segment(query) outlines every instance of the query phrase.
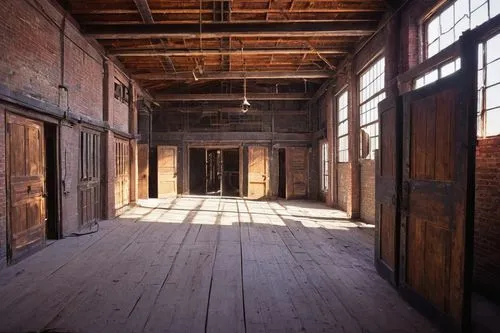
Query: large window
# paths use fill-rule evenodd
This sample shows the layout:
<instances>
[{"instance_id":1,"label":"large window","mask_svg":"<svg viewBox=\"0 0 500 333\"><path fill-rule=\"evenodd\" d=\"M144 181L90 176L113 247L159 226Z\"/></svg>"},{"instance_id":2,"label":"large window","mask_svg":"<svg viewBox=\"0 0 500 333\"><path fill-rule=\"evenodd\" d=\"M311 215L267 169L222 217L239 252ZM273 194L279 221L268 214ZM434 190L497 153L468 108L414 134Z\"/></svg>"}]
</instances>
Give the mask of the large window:
<instances>
[{"instance_id":1,"label":"large window","mask_svg":"<svg viewBox=\"0 0 500 333\"><path fill-rule=\"evenodd\" d=\"M425 48L424 53L426 58L430 58L457 41L464 32L469 29L473 29L500 13L500 1L496 0L456 0L431 18L425 25ZM460 59L456 59L433 70L418 78L415 82L415 88L417 89L452 74L460 69Z\"/></svg>"},{"instance_id":2,"label":"large window","mask_svg":"<svg viewBox=\"0 0 500 333\"><path fill-rule=\"evenodd\" d=\"M329 163L328 152L328 143L323 141L320 145L320 157L321 163L320 167L321 179L321 189L324 193L328 190L329 172L328 161Z\"/></svg>"},{"instance_id":3,"label":"large window","mask_svg":"<svg viewBox=\"0 0 500 333\"><path fill-rule=\"evenodd\" d=\"M348 91L346 90L337 96L337 102L336 100L337 108L337 118L338 122L337 135L338 143L337 147L338 151L338 162L349 162L348 145L349 142L348 137Z\"/></svg>"},{"instance_id":4,"label":"large window","mask_svg":"<svg viewBox=\"0 0 500 333\"><path fill-rule=\"evenodd\" d=\"M492 136L500 134L500 48L500 33L479 45L478 62L479 66L478 73L478 136L483 137Z\"/></svg>"},{"instance_id":5,"label":"large window","mask_svg":"<svg viewBox=\"0 0 500 333\"><path fill-rule=\"evenodd\" d=\"M361 158L374 159L374 152L378 147L379 126L378 121L378 103L385 98L385 58L382 57L371 65L366 71L361 74L360 81L360 133L361 137L360 152Z\"/></svg>"}]
</instances>

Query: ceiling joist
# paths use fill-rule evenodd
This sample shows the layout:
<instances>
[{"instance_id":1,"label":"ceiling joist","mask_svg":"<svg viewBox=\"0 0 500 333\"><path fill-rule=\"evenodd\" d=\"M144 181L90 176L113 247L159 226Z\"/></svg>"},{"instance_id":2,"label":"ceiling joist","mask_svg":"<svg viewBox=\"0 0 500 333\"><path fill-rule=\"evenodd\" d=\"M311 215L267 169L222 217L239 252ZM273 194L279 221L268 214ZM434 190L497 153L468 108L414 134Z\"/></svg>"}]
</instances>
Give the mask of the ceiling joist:
<instances>
[{"instance_id":1,"label":"ceiling joist","mask_svg":"<svg viewBox=\"0 0 500 333\"><path fill-rule=\"evenodd\" d=\"M243 93L236 94L231 94L158 94L154 96L155 101L160 102L183 101L235 101L243 99ZM299 93L247 93L247 97L250 101L279 100L308 100L312 97L309 94Z\"/></svg>"},{"instance_id":2,"label":"ceiling joist","mask_svg":"<svg viewBox=\"0 0 500 333\"><path fill-rule=\"evenodd\" d=\"M126 57L140 57L163 56L201 56L242 55L246 56L253 55L266 55L283 54L287 55L296 54L316 54L341 55L346 55L349 51L340 49L318 49L312 48L308 49L300 48L284 48L268 49L262 48L264 49L245 49L241 50L233 49L232 50L216 49L193 50L185 49L156 50L148 49L126 50L111 50L109 53L110 55Z\"/></svg>"},{"instance_id":3,"label":"ceiling joist","mask_svg":"<svg viewBox=\"0 0 500 333\"><path fill-rule=\"evenodd\" d=\"M206 72L202 74L196 74L196 80L243 80L244 78L249 79L320 79L331 78L335 75L335 71L325 70L319 70L315 71L309 70L307 71L286 71L280 72L276 71L266 72L268 71L254 72L235 71L215 72ZM135 80L164 81L177 81L175 80L184 81L195 80L192 72L179 72L177 73L171 73L171 75L167 75L163 73L148 73L136 74L132 76Z\"/></svg>"},{"instance_id":4,"label":"ceiling joist","mask_svg":"<svg viewBox=\"0 0 500 333\"><path fill-rule=\"evenodd\" d=\"M243 37L279 37L285 35L289 37L346 36L368 36L375 32L376 28L376 22L371 22L351 23L331 21L331 22L290 23L286 22L262 23L234 23L230 22L218 23L209 23L203 24L202 37L207 38L234 37L242 36ZM168 24L158 23L156 24L145 24L141 25L129 24L91 25L84 25L83 30L88 37L99 39L134 39L157 38L198 38L200 34L200 24Z\"/></svg>"}]
</instances>

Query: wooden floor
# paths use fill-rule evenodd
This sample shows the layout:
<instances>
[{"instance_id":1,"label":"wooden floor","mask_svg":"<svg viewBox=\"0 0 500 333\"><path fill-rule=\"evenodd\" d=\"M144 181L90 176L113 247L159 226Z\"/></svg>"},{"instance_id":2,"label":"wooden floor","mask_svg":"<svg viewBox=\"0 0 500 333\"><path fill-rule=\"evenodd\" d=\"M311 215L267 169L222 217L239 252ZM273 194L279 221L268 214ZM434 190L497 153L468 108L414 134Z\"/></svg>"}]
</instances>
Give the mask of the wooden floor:
<instances>
[{"instance_id":1,"label":"wooden floor","mask_svg":"<svg viewBox=\"0 0 500 333\"><path fill-rule=\"evenodd\" d=\"M61 240L16 265L0 271L0 332L37 332L48 328L56 332L232 332L435 332L429 322L407 305L387 283L377 276L373 266L373 226L350 222L342 212L329 209L319 203L299 202L263 202L234 199L198 197L186 197L163 201L146 201L115 220L101 222L99 233Z\"/></svg>"}]
</instances>

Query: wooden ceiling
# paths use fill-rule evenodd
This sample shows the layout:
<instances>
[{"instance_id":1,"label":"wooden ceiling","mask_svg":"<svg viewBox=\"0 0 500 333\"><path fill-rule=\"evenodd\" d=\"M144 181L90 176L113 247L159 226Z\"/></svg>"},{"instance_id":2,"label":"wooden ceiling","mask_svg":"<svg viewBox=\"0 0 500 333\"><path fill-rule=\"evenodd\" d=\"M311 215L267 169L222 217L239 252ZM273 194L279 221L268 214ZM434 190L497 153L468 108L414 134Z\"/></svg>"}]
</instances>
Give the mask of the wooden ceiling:
<instances>
[{"instance_id":1,"label":"wooden ceiling","mask_svg":"<svg viewBox=\"0 0 500 333\"><path fill-rule=\"evenodd\" d=\"M292 93L303 93L318 87L323 82L334 75L337 65L360 41L374 33L383 15L390 9L385 0L185 0L172 1L164 0L57 0L77 20L86 35L97 39L111 56L117 57L132 75L152 96L176 93L233 93L242 90L242 79L247 77L249 93L274 93L284 91Z\"/></svg>"}]
</instances>

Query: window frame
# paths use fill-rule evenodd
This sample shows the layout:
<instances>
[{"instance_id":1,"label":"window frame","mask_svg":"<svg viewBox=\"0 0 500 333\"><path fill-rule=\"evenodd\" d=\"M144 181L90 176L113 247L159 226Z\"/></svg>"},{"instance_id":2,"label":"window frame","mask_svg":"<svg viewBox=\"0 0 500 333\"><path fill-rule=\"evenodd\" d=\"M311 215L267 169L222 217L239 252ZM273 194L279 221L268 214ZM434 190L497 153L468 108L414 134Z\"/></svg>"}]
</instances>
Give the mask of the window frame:
<instances>
[{"instance_id":1,"label":"window frame","mask_svg":"<svg viewBox=\"0 0 500 333\"><path fill-rule=\"evenodd\" d=\"M325 193L328 191L329 187L329 145L327 140L323 140L321 141L320 142L320 187L322 192Z\"/></svg>"},{"instance_id":2,"label":"window frame","mask_svg":"<svg viewBox=\"0 0 500 333\"><path fill-rule=\"evenodd\" d=\"M336 147L337 159L337 163L349 163L349 137L350 133L349 128L349 105L350 107L349 98L349 90L347 86L341 90L335 95L336 117L336 135L337 133L336 140L337 144ZM344 96L342 95L346 95L346 103L345 107L346 115L345 119L340 120L340 113L344 108L340 108L340 99ZM346 133L341 135L339 128L344 123L346 123ZM346 138L347 144L345 149L341 149L340 140ZM345 151L346 155L345 159L341 158L341 157Z\"/></svg>"},{"instance_id":3,"label":"window frame","mask_svg":"<svg viewBox=\"0 0 500 333\"><path fill-rule=\"evenodd\" d=\"M363 106L383 95L383 97L379 102L386 98L386 58L384 52L381 51L362 67L364 68L357 74L358 112L359 120L358 127L360 135L360 147L358 155L361 160L375 160L374 150L379 149L378 144L380 134L379 120L378 113L378 102L376 108L376 120L374 120L362 125L362 115L370 111L362 113L361 110ZM370 127L370 126L375 125L378 133L375 137L376 138L373 142L375 142L374 149L369 143L369 153L362 157L362 146L361 137L362 129ZM383 64L382 73L371 81L362 89L362 84L363 76L375 67L380 61ZM365 88L366 89L382 75L382 89L376 91L362 102L362 94ZM372 143L372 136L368 138Z\"/></svg>"}]
</instances>

